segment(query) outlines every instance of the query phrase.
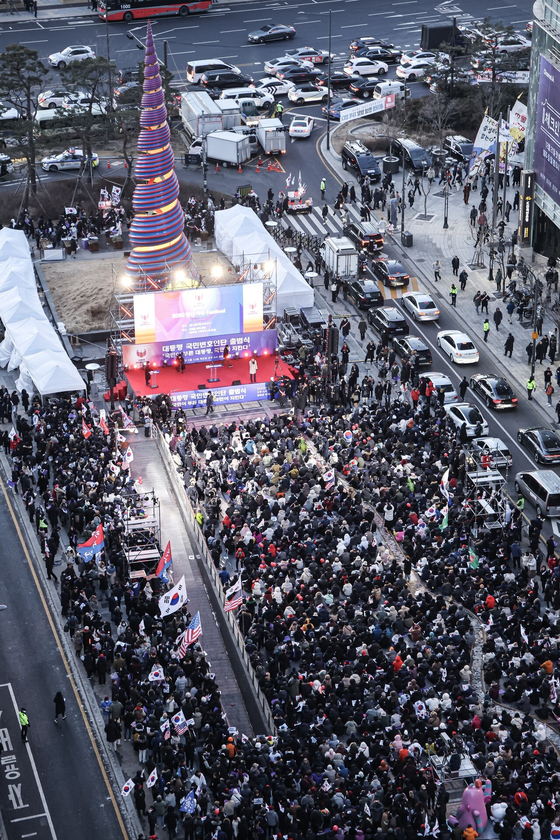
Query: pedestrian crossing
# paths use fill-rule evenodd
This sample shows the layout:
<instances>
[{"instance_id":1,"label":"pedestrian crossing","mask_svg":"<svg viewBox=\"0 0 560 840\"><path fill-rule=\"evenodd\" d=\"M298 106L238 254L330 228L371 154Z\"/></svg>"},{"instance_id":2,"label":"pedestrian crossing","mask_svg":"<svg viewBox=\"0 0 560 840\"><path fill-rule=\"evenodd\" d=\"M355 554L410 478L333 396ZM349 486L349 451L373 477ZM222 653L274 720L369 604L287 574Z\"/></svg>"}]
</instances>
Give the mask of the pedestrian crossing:
<instances>
[{"instance_id":1,"label":"pedestrian crossing","mask_svg":"<svg viewBox=\"0 0 560 840\"><path fill-rule=\"evenodd\" d=\"M343 216L346 215L357 220L362 220L359 212L353 205L347 205L344 214L330 210L328 215L324 220L322 214L322 207L313 206L310 213L295 215L284 215L281 220L281 224L284 229L290 228L304 235L313 235L323 238L327 236L342 236L344 227ZM373 278L385 300L395 300L401 297L404 291L420 291L420 285L417 277L411 276L409 286L405 288L388 288L380 281ZM382 253L380 256L388 257Z\"/></svg>"}]
</instances>

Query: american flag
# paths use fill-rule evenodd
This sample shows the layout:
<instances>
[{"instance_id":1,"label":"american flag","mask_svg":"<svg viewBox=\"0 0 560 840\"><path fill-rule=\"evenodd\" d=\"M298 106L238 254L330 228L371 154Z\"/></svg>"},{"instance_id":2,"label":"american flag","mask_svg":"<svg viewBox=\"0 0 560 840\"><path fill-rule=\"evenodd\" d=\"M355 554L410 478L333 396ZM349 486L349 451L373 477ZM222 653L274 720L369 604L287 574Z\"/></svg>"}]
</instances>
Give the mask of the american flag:
<instances>
[{"instance_id":1,"label":"american flag","mask_svg":"<svg viewBox=\"0 0 560 840\"><path fill-rule=\"evenodd\" d=\"M226 591L226 601L224 605L224 610L228 612L233 610L240 606L243 600L241 578L239 578L237 582Z\"/></svg>"},{"instance_id":2,"label":"american flag","mask_svg":"<svg viewBox=\"0 0 560 840\"><path fill-rule=\"evenodd\" d=\"M181 640L181 644L179 650L179 658L181 659L185 656L188 646L194 643L202 634L201 622L199 612L197 612L183 635Z\"/></svg>"},{"instance_id":3,"label":"american flag","mask_svg":"<svg viewBox=\"0 0 560 840\"><path fill-rule=\"evenodd\" d=\"M181 710L172 717L172 723L174 728L178 735L182 735L187 730L188 726L184 715Z\"/></svg>"}]
</instances>

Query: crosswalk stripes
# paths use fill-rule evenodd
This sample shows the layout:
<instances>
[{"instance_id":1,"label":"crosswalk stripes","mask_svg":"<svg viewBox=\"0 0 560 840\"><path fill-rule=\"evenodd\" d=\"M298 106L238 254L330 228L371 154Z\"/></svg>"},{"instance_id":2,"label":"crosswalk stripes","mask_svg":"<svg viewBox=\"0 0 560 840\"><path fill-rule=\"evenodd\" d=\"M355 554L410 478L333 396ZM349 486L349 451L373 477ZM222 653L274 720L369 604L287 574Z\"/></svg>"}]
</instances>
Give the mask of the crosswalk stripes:
<instances>
[{"instance_id":1,"label":"crosswalk stripes","mask_svg":"<svg viewBox=\"0 0 560 840\"><path fill-rule=\"evenodd\" d=\"M322 237L336 235L343 236L343 225L342 218L337 214L333 214L330 210L327 218L323 219L321 210L319 206L314 206L309 214L283 216L281 222L285 229L290 227L299 233L306 235L310 234ZM411 277L409 285L406 289L387 288L381 281L375 281L385 300L396 300L402 296L403 291L420 291L420 286L417 277ZM361 219L359 211L353 205L347 205L346 212L357 220Z\"/></svg>"}]
</instances>

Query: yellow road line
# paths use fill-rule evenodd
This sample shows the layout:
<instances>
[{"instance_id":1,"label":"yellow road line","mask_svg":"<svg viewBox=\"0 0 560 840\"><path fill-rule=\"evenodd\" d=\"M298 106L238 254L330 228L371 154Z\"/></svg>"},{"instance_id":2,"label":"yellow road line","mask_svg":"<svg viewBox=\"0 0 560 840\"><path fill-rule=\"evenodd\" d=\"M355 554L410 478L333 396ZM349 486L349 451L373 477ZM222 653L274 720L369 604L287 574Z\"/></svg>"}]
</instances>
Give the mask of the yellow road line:
<instances>
[{"instance_id":1,"label":"yellow road line","mask_svg":"<svg viewBox=\"0 0 560 840\"><path fill-rule=\"evenodd\" d=\"M124 840L130 840L126 829L110 782L104 767L90 724L83 708L83 704L56 628L41 587L40 582L32 561L3 480L0 476L0 486L33 578L47 618L62 660L79 708L96 757L112 803L115 811Z\"/></svg>"}]
</instances>

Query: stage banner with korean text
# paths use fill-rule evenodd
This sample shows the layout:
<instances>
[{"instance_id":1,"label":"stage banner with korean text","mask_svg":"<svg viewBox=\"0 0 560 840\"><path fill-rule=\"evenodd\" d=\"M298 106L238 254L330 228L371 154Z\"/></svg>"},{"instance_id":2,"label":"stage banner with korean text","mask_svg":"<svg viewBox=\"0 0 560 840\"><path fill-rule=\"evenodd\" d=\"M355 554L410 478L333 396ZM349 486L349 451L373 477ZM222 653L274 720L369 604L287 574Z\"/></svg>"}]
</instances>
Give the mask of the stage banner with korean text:
<instances>
[{"instance_id":1,"label":"stage banner with korean text","mask_svg":"<svg viewBox=\"0 0 560 840\"><path fill-rule=\"evenodd\" d=\"M270 399L270 387L268 382L262 383L252 383L243 385L184 392L171 392L170 396L174 408L190 408L205 407L208 393L211 389L214 400L214 406L232 403L239 403L264 400Z\"/></svg>"},{"instance_id":2,"label":"stage banner with korean text","mask_svg":"<svg viewBox=\"0 0 560 840\"><path fill-rule=\"evenodd\" d=\"M178 355L182 354L185 364L206 363L222 361L224 348L228 346L231 357L249 358L256 351L257 355L272 355L277 347L277 330L266 330L244 334L234 334L216 337L194 338L163 342L154 342L146 344L131 344L123 346L123 364L129 368L141 368L147 363L160 367L164 362L172 366Z\"/></svg>"}]
</instances>

